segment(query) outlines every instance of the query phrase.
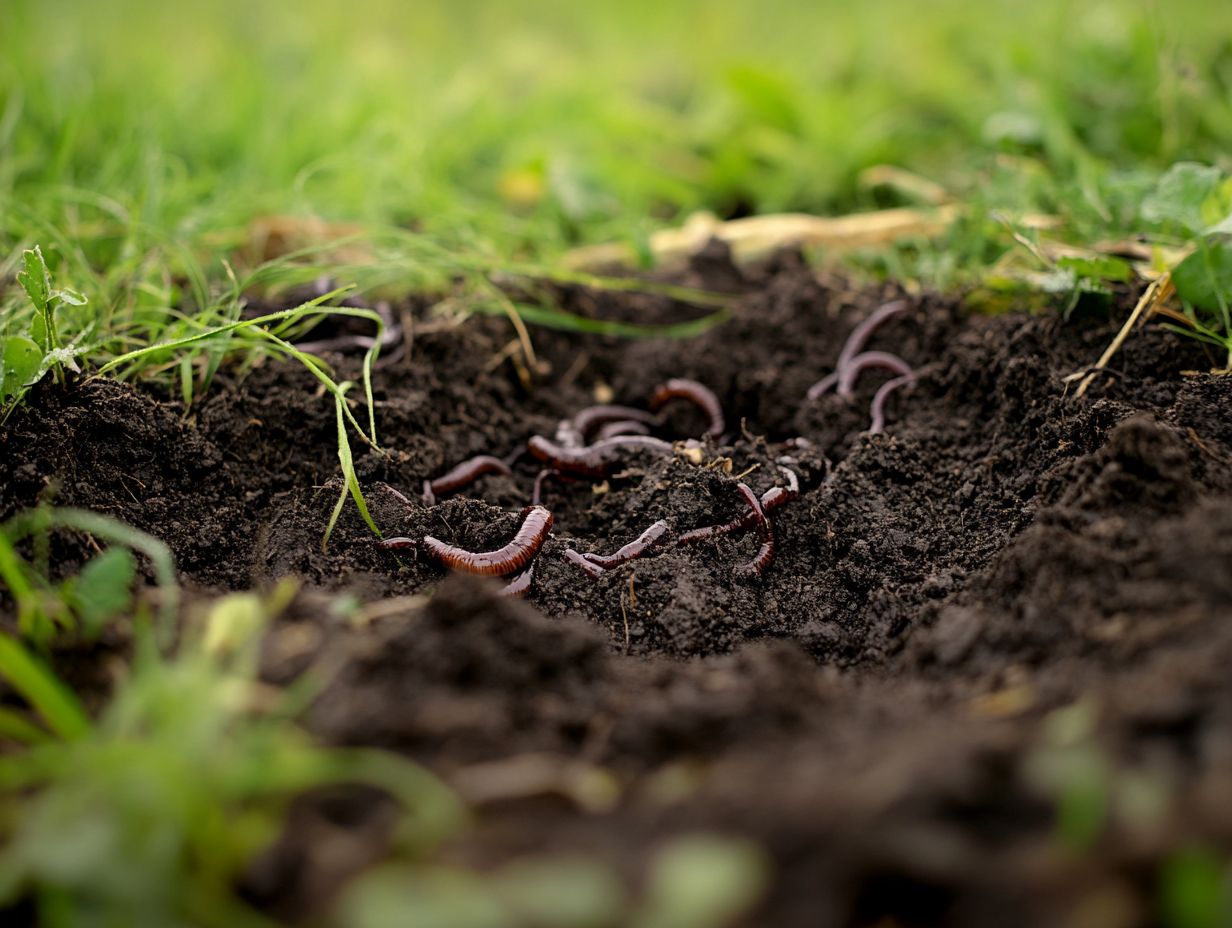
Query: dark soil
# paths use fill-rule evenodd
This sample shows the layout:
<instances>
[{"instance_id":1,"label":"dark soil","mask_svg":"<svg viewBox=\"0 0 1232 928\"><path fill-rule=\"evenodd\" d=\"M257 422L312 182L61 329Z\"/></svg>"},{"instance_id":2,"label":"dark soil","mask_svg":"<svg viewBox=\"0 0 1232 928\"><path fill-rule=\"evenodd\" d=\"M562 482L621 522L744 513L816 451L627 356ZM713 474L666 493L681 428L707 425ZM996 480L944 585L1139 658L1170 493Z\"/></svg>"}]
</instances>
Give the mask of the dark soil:
<instances>
[{"instance_id":1,"label":"dark soil","mask_svg":"<svg viewBox=\"0 0 1232 928\"><path fill-rule=\"evenodd\" d=\"M873 346L900 353L924 375L917 388L892 402L886 433L868 435L867 405L880 377L863 377L856 402L802 400L809 385L830 369L851 326L893 293L843 290L789 256L745 279L713 253L685 281L738 292L733 321L693 341L621 341L535 331L544 371L530 390L498 355L513 336L506 321L486 318L447 328L422 311L408 358L377 372L377 415L385 457L352 443L375 518L386 534L436 536L476 550L510 539L537 467L523 458L513 479L493 476L432 508L407 507L377 487L382 480L417 499L421 481L478 452L507 455L596 399L642 406L656 383L677 375L707 382L722 400L734 441L704 447L703 462L639 455L604 485L548 483L556 530L541 552L527 601L499 599L495 582L446 577L432 561L381 551L350 505L325 553L321 533L339 492L333 404L300 367L270 364L216 388L193 412L107 380L38 389L0 432L0 519L43 498L106 512L169 541L187 583L206 590L248 588L293 573L307 588L266 642L266 677L285 683L328 650L341 667L306 719L327 743L386 746L427 763L477 806L477 823L447 853L481 868L536 851L597 854L636 882L648 851L669 835L700 830L749 837L768 849L775 880L749 924L788 926L901 924L1144 925L1160 921L1161 874L1177 848L1232 849L1232 381L1193 373L1214 363L1203 347L1150 327L1134 335L1084 400L1068 397L1064 377L1097 358L1136 295L1085 318L967 316L955 302L927 295L875 336ZM245 892L284 919L319 912L344 876L381 855L389 810L375 800L331 799L297 807L286 840L253 867ZM786 452L797 458L803 497L774 513L779 554L760 579L736 575L758 546L755 532L645 557L593 581L560 557L564 548L611 552L660 518L682 531L739 515L738 473L759 493L779 481L773 460ZM686 318L690 310L656 297L564 291L569 310L642 322ZM1065 825L1085 782L1065 774L1071 757L1096 758L1099 826L1084 837ZM606 770L620 787L614 806L597 807L569 787L578 770ZM331 590L382 603L380 617L356 627L326 607ZM66 572L92 553L85 538L58 537L55 559ZM699 434L704 423L686 406L674 406L665 436ZM499 771L530 764L539 775L502 778ZM357 359L338 357L343 374L357 373Z\"/></svg>"}]
</instances>

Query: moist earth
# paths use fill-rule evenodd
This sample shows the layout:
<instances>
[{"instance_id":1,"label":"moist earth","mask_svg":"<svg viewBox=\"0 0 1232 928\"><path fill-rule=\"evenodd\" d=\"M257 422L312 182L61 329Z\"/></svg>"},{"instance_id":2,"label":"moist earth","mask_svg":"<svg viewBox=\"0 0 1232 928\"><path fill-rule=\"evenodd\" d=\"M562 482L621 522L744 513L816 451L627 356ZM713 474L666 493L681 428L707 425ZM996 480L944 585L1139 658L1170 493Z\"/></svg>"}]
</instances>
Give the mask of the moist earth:
<instances>
[{"instance_id":1,"label":"moist earth","mask_svg":"<svg viewBox=\"0 0 1232 928\"><path fill-rule=\"evenodd\" d=\"M747 924L798 926L865 924L1146 925L1166 919L1167 875L1180 854L1232 849L1232 425L1232 379L1203 373L1219 363L1203 346L1149 325L1134 334L1082 399L1065 379L1098 357L1138 294L1128 289L1082 316L977 315L941 295L907 294L913 309L877 331L870 346L902 355L921 378L891 401L885 432L869 434L868 404L882 376L865 374L853 399L804 400L809 385L831 370L851 328L898 290L852 288L787 254L745 273L710 248L679 282L732 294L731 320L695 338L624 340L532 329L536 363L514 362L517 336L503 317L444 318L421 303L400 306L407 351L373 377L380 454L350 438L373 517L386 535L434 536L476 551L502 546L514 534L539 464L522 454L511 477L490 476L428 508L419 501L421 482L480 452L507 458L595 401L641 406L666 378L693 377L715 390L727 416L727 435L681 455L634 454L605 482L545 483L555 522L525 601L499 597L499 582L447 575L430 557L381 549L350 503L325 549L321 537L340 490L333 401L301 366L271 362L223 374L193 409L106 379L40 386L0 430L0 518L44 500L102 511L168 541L186 584L205 592L266 586L291 574L303 591L265 640L264 676L284 684L327 655L336 671L304 721L326 743L390 748L429 765L477 808L475 825L446 849L447 857L483 869L529 854L592 854L637 884L650 851L672 835L702 831L750 839L766 849L774 877ZM243 892L270 913L293 922L321 913L350 874L380 858L391 833L389 804L365 794L308 797L294 807L285 838L250 868ZM610 553L662 518L678 533L740 516L739 479L759 493L784 481L776 463L786 455L800 478L800 498L773 512L777 556L760 577L740 573L759 545L756 531L684 548L668 545L594 580L561 556L565 548ZM574 314L640 323L678 322L701 313L665 297L558 286L551 295ZM60 650L60 667L97 705L123 642ZM67 573L94 552L84 536L56 535L52 560ZM706 421L686 404L672 404L662 437L700 436ZM608 802L590 802L574 783L599 770L616 786ZM358 357L329 355L340 376L358 377ZM1075 803L1095 815L1094 828L1073 827ZM358 604L349 620L332 593Z\"/></svg>"}]
</instances>

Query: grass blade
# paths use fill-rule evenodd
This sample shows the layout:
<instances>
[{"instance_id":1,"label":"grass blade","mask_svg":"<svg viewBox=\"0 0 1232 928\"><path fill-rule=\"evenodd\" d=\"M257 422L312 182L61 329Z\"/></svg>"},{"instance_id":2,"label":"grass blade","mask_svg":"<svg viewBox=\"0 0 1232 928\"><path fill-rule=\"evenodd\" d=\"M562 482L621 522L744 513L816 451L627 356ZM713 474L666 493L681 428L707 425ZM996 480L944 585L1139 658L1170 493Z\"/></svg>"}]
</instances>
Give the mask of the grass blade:
<instances>
[{"instance_id":1,"label":"grass blade","mask_svg":"<svg viewBox=\"0 0 1232 928\"><path fill-rule=\"evenodd\" d=\"M57 735L65 739L74 739L87 735L91 726L84 710L71 691L40 661L11 636L0 634L0 672L43 718Z\"/></svg>"}]
</instances>

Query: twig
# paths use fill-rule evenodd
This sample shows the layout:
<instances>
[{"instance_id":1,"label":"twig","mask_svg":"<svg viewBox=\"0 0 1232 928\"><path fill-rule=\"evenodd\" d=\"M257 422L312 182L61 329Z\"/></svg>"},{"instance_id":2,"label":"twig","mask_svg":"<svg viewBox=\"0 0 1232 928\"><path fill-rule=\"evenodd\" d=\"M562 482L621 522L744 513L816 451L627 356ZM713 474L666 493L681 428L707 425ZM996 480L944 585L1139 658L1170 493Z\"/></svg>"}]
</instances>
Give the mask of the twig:
<instances>
[{"instance_id":1,"label":"twig","mask_svg":"<svg viewBox=\"0 0 1232 928\"><path fill-rule=\"evenodd\" d=\"M1067 383L1082 378L1075 393L1075 398L1081 398L1101 371L1105 368L1125 341L1139 319L1143 314L1168 298L1174 289L1169 271L1151 283L1118 333L1093 367L1085 371L1076 372L1065 379Z\"/></svg>"}]
</instances>

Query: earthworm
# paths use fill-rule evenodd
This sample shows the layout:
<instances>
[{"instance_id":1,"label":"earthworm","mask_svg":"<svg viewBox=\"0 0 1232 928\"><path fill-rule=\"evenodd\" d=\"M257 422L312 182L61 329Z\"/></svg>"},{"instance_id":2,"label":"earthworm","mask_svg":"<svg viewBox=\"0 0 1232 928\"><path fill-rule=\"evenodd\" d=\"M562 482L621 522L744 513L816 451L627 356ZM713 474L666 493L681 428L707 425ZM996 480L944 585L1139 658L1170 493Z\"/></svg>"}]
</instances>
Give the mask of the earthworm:
<instances>
[{"instance_id":1,"label":"earthworm","mask_svg":"<svg viewBox=\"0 0 1232 928\"><path fill-rule=\"evenodd\" d=\"M549 478L555 478L560 479L562 476L559 471L553 468L543 468L537 475L533 484L532 505L540 505L542 501L542 491L543 483Z\"/></svg>"},{"instance_id":2,"label":"earthworm","mask_svg":"<svg viewBox=\"0 0 1232 928\"><path fill-rule=\"evenodd\" d=\"M531 588L534 570L533 561L525 570L516 576L500 590L499 595L507 597L522 598Z\"/></svg>"},{"instance_id":3,"label":"earthworm","mask_svg":"<svg viewBox=\"0 0 1232 928\"><path fill-rule=\"evenodd\" d=\"M647 435L651 433L649 427L640 421L627 420L615 420L607 423L600 427L596 434L596 439L603 440L623 435Z\"/></svg>"},{"instance_id":4,"label":"earthworm","mask_svg":"<svg viewBox=\"0 0 1232 928\"><path fill-rule=\"evenodd\" d=\"M594 431L607 424L618 421L630 421L642 423L648 426L658 424L659 416L644 410L626 406L605 404L588 407L575 414L571 422L584 439L589 439Z\"/></svg>"},{"instance_id":5,"label":"earthworm","mask_svg":"<svg viewBox=\"0 0 1232 928\"><path fill-rule=\"evenodd\" d=\"M717 439L724 433L725 420L718 398L708 387L694 380L675 378L667 381L655 389L649 401L650 408L657 411L671 399L680 398L689 402L701 410L708 418L707 434Z\"/></svg>"},{"instance_id":6,"label":"earthworm","mask_svg":"<svg viewBox=\"0 0 1232 928\"><path fill-rule=\"evenodd\" d=\"M906 311L909 307L906 300L900 299L883 304L875 310L864 320L854 328L844 344L836 366L840 369L845 368L864 347L875 330L886 321Z\"/></svg>"},{"instance_id":7,"label":"earthworm","mask_svg":"<svg viewBox=\"0 0 1232 928\"><path fill-rule=\"evenodd\" d=\"M609 570L641 556L644 552L659 543L670 527L666 520L660 520L654 523L633 541L625 545L613 554L605 556L592 553L583 554L582 557L601 568Z\"/></svg>"},{"instance_id":8,"label":"earthworm","mask_svg":"<svg viewBox=\"0 0 1232 928\"><path fill-rule=\"evenodd\" d=\"M621 436L603 440L582 448L565 448L542 436L534 436L528 441L527 448L534 457L564 474L574 474L599 478L605 476L614 465L629 451L648 450L670 453L672 449L671 443L649 436Z\"/></svg>"},{"instance_id":9,"label":"earthworm","mask_svg":"<svg viewBox=\"0 0 1232 928\"><path fill-rule=\"evenodd\" d=\"M490 455L478 455L457 465L441 476L425 483L424 500L427 505L432 505L436 497L459 489L472 483L481 476L488 474L498 474L506 476L512 476L511 468L501 460Z\"/></svg>"},{"instance_id":10,"label":"earthworm","mask_svg":"<svg viewBox=\"0 0 1232 928\"><path fill-rule=\"evenodd\" d=\"M535 555L550 532L554 519L552 512L541 506L530 506L523 511L524 521L514 538L502 548L486 552L471 552L443 542L431 536L425 536L423 543L427 550L451 570L484 575L508 575L523 568Z\"/></svg>"},{"instance_id":11,"label":"earthworm","mask_svg":"<svg viewBox=\"0 0 1232 928\"><path fill-rule=\"evenodd\" d=\"M606 572L604 568L588 560L576 550L569 548L563 552L564 558L579 567L592 578L597 578L601 576Z\"/></svg>"},{"instance_id":12,"label":"earthworm","mask_svg":"<svg viewBox=\"0 0 1232 928\"><path fill-rule=\"evenodd\" d=\"M841 375L865 346L875 329L888 320L908 309L907 300L896 300L882 305L852 330L841 350L834 371L814 384L807 392L807 399L815 400L840 382Z\"/></svg>"},{"instance_id":13,"label":"earthworm","mask_svg":"<svg viewBox=\"0 0 1232 928\"><path fill-rule=\"evenodd\" d=\"M737 487L748 504L758 522L761 540L761 545L752 559L736 568L736 574L744 576L762 574L772 561L775 553L775 538L772 524L765 514L760 501L755 493L745 483L738 483Z\"/></svg>"},{"instance_id":14,"label":"earthworm","mask_svg":"<svg viewBox=\"0 0 1232 928\"><path fill-rule=\"evenodd\" d=\"M389 549L402 549L409 548L413 549L417 547L418 543L415 539L408 537L401 536L382 540L378 543L381 547Z\"/></svg>"},{"instance_id":15,"label":"earthworm","mask_svg":"<svg viewBox=\"0 0 1232 928\"><path fill-rule=\"evenodd\" d=\"M683 533L676 540L677 545L690 545L723 535L750 529L757 525L760 520L755 512L748 512L728 523L706 526ZM787 476L789 483L787 487L774 486L764 493L760 500L762 509L767 513L799 497L798 477L790 468L780 465L779 469Z\"/></svg>"},{"instance_id":16,"label":"earthworm","mask_svg":"<svg viewBox=\"0 0 1232 928\"><path fill-rule=\"evenodd\" d=\"M879 351L869 351L858 355L845 367L839 372L838 394L845 399L850 399L854 394L854 386L857 379L863 371L872 368L883 368L901 376L912 375L912 369L905 361L896 355Z\"/></svg>"},{"instance_id":17,"label":"earthworm","mask_svg":"<svg viewBox=\"0 0 1232 928\"><path fill-rule=\"evenodd\" d=\"M909 373L887 381L880 386L875 395L870 406L871 419L870 434L877 434L884 430L884 410L887 399L894 390L912 383L917 379L914 373Z\"/></svg>"}]
</instances>

